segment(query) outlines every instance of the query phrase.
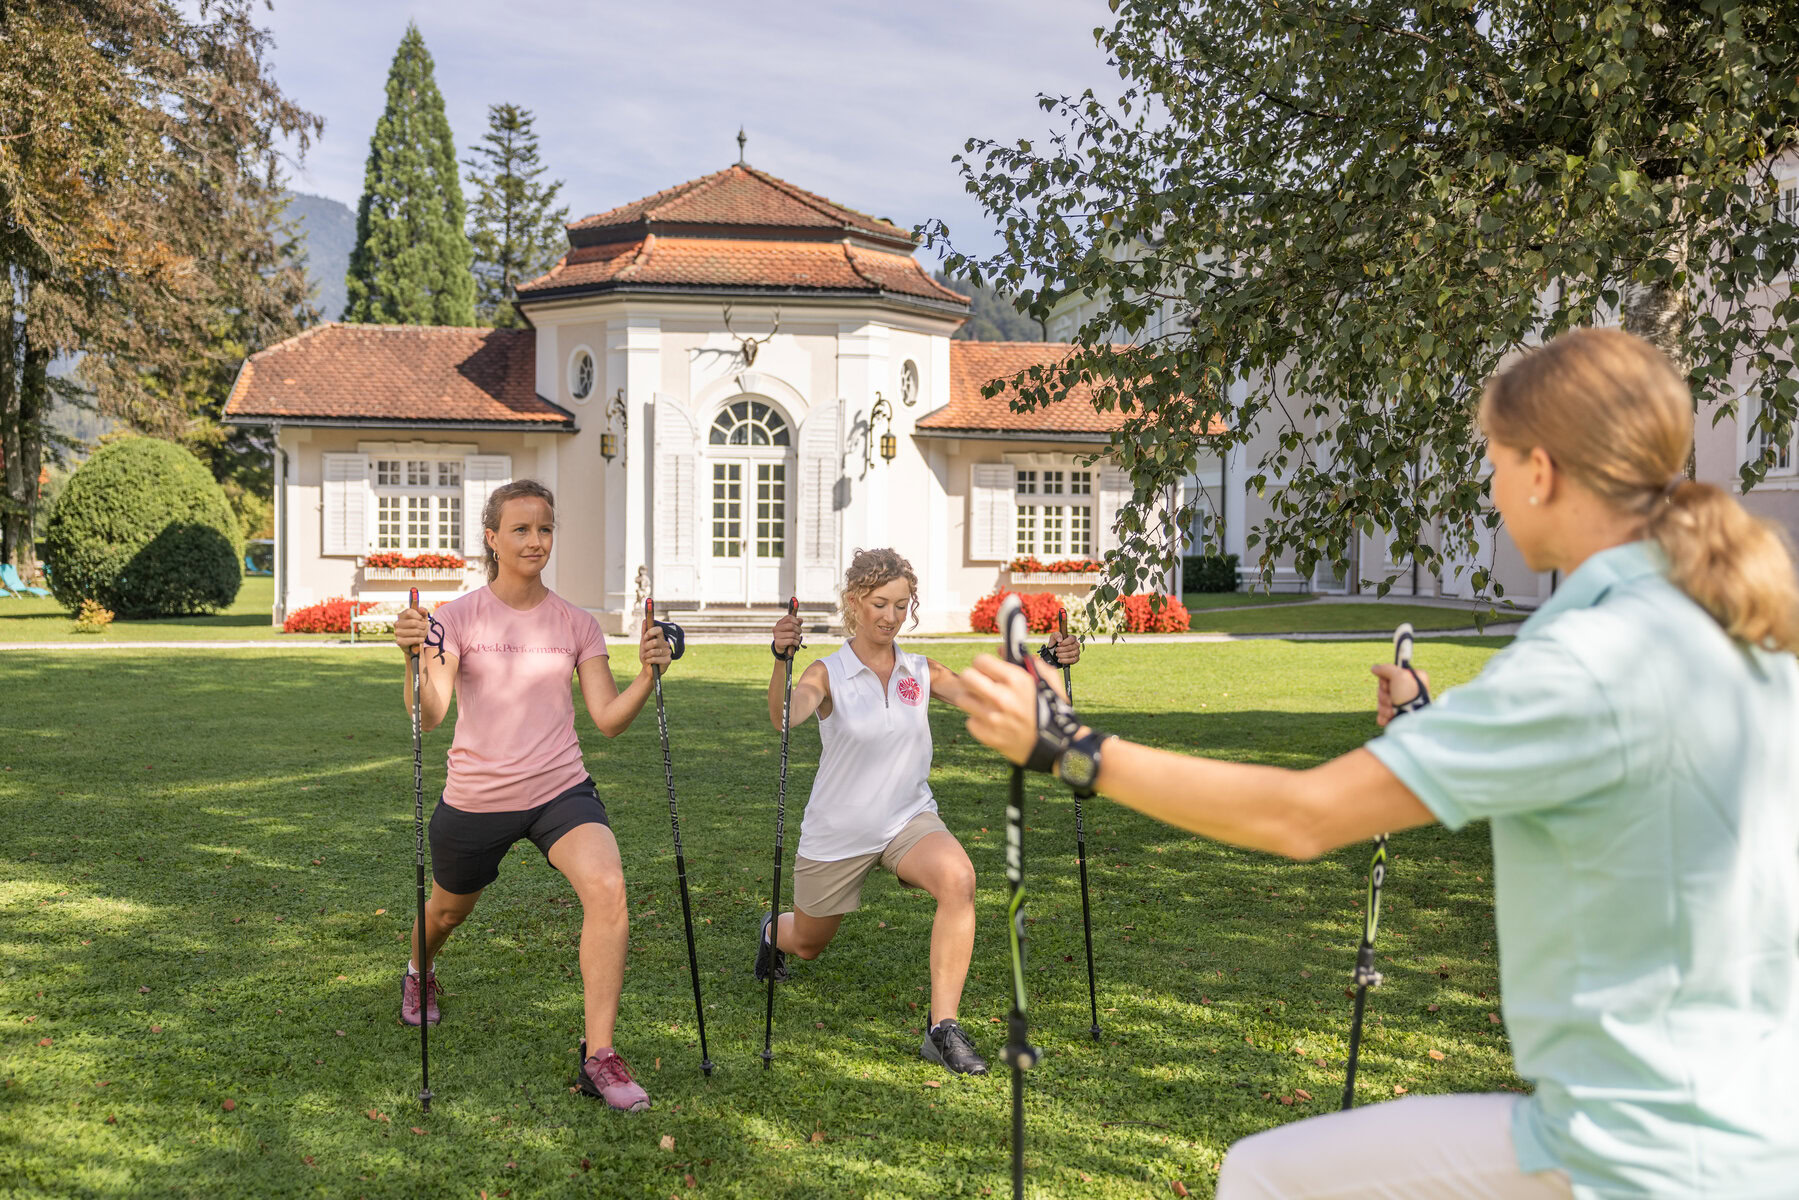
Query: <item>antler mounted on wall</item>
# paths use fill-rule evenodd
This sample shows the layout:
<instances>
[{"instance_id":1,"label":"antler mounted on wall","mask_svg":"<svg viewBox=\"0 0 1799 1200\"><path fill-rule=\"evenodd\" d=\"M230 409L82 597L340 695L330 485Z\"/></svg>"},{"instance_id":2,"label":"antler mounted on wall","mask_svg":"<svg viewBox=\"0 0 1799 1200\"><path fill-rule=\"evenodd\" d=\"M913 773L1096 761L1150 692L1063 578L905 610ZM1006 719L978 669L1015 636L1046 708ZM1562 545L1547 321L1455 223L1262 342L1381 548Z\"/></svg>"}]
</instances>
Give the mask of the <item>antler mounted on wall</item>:
<instances>
[{"instance_id":1,"label":"antler mounted on wall","mask_svg":"<svg viewBox=\"0 0 1799 1200\"><path fill-rule=\"evenodd\" d=\"M768 342L778 333L780 325L780 316L779 307L775 309L773 327L769 334L759 338L738 335L731 327L732 304L726 303L723 308L723 317L727 333L739 343L739 353L746 369L753 365L760 346Z\"/></svg>"}]
</instances>

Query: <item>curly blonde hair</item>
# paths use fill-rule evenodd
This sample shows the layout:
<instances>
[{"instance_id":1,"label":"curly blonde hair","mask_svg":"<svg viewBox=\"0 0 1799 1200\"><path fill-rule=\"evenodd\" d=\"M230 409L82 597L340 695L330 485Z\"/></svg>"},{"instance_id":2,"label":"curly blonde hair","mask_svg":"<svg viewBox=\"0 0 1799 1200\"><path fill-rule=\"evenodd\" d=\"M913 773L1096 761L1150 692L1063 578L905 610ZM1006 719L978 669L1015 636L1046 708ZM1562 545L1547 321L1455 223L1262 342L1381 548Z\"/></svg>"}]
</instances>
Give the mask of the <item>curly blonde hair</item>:
<instances>
[{"instance_id":1,"label":"curly blonde hair","mask_svg":"<svg viewBox=\"0 0 1799 1200\"><path fill-rule=\"evenodd\" d=\"M840 614L848 634L853 637L857 633L855 605L872 592L898 579L905 578L910 588L909 613L912 627L918 624L919 589L916 575L910 563L891 548L856 549L840 590Z\"/></svg>"}]
</instances>

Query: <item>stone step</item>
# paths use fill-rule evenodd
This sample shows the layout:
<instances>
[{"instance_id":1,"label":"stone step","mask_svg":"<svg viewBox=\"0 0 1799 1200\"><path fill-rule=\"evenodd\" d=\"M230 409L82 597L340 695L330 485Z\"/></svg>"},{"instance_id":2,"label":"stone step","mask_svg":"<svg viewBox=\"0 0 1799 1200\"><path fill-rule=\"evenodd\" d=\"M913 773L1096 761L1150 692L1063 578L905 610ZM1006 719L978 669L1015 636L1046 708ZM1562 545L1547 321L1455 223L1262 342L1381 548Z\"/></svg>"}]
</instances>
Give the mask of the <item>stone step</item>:
<instances>
[{"instance_id":1,"label":"stone step","mask_svg":"<svg viewBox=\"0 0 1799 1200\"><path fill-rule=\"evenodd\" d=\"M766 606L709 606L704 609L674 606L660 612L662 619L674 621L690 634L715 634L746 635L767 633L785 610L784 606L770 605ZM800 614L808 634L841 635L843 631L835 606L822 603L800 605Z\"/></svg>"}]
</instances>

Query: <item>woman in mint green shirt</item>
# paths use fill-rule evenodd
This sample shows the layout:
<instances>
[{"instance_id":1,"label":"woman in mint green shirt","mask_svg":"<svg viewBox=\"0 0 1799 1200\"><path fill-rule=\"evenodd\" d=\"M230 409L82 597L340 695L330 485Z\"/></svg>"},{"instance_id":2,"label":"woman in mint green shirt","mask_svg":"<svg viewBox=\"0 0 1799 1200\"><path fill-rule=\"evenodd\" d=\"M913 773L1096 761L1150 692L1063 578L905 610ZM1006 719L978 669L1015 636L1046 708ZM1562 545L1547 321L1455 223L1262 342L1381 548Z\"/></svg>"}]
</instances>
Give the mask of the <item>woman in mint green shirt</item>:
<instances>
[{"instance_id":1,"label":"woman in mint green shirt","mask_svg":"<svg viewBox=\"0 0 1799 1200\"><path fill-rule=\"evenodd\" d=\"M1100 743L1096 788L1131 808L1217 839L1302 859L1408 826L1491 823L1505 1019L1519 1071L1535 1093L1416 1097L1300 1121L1233 1146L1219 1179L1218 1197L1727 1197L1736 1200L1799 1196L1799 662L1799 584L1783 540L1720 490L1684 479L1694 412L1685 382L1652 346L1617 330L1578 330L1526 355L1489 384L1480 412L1492 462L1491 497L1528 566L1568 577L1474 681L1399 719L1393 710L1417 691L1403 670L1378 665L1380 739L1309 772L1212 762L1110 740ZM1035 683L1018 669L984 656L964 678L984 706L968 728L1017 763L1060 735L1036 728Z\"/></svg>"}]
</instances>

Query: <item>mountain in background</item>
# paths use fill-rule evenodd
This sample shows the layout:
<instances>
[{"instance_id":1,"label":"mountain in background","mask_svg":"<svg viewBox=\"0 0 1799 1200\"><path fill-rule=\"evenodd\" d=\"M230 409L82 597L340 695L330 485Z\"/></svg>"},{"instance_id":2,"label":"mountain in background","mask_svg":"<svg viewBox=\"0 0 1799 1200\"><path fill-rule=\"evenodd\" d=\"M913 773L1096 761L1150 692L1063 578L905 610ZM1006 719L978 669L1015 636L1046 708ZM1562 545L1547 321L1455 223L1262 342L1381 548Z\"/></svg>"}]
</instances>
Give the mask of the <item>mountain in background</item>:
<instances>
[{"instance_id":1,"label":"mountain in background","mask_svg":"<svg viewBox=\"0 0 1799 1200\"><path fill-rule=\"evenodd\" d=\"M356 219L354 211L337 201L324 197L289 191L287 214L302 236L306 269L309 279L317 289L316 301L326 322L338 320L347 303L346 276L350 256L355 244Z\"/></svg>"},{"instance_id":2,"label":"mountain in background","mask_svg":"<svg viewBox=\"0 0 1799 1200\"><path fill-rule=\"evenodd\" d=\"M976 285L967 280L950 278L940 271L933 271L933 276L939 283L973 299L970 318L953 336L959 340L1000 341L1046 341L1043 329L1035 319L1019 312L1013 307L1010 297L992 288Z\"/></svg>"}]
</instances>

